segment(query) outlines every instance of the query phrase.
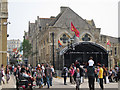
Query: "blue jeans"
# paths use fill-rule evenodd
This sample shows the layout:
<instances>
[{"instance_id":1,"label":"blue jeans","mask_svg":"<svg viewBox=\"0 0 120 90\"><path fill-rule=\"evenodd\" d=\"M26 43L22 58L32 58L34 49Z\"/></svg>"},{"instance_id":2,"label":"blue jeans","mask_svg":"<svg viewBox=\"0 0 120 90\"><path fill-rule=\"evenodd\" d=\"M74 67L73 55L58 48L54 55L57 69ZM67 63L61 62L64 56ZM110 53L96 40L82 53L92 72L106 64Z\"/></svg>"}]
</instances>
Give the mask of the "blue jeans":
<instances>
[{"instance_id":1,"label":"blue jeans","mask_svg":"<svg viewBox=\"0 0 120 90\"><path fill-rule=\"evenodd\" d=\"M50 87L50 77L48 76L46 76L48 88Z\"/></svg>"},{"instance_id":2,"label":"blue jeans","mask_svg":"<svg viewBox=\"0 0 120 90\"><path fill-rule=\"evenodd\" d=\"M41 78L41 84L43 84L43 78Z\"/></svg>"},{"instance_id":3,"label":"blue jeans","mask_svg":"<svg viewBox=\"0 0 120 90\"><path fill-rule=\"evenodd\" d=\"M52 77L50 77L50 86L52 86Z\"/></svg>"},{"instance_id":4,"label":"blue jeans","mask_svg":"<svg viewBox=\"0 0 120 90\"><path fill-rule=\"evenodd\" d=\"M39 85L41 87L43 83L43 78L36 78L36 85Z\"/></svg>"}]
</instances>

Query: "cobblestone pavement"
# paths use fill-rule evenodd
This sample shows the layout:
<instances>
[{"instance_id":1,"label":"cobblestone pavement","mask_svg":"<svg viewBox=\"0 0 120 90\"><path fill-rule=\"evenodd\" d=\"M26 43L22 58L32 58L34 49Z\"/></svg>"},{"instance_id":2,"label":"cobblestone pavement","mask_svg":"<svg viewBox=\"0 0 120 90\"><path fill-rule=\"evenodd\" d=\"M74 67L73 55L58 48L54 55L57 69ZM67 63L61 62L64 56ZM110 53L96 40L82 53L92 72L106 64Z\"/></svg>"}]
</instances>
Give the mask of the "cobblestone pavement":
<instances>
[{"instance_id":1,"label":"cobblestone pavement","mask_svg":"<svg viewBox=\"0 0 120 90\"><path fill-rule=\"evenodd\" d=\"M59 77L57 78L53 78L53 86L49 87L52 88L75 88L76 87L75 84L70 84L69 81L70 81L68 77L67 80L67 85L65 85L63 84L64 80L63 78ZM12 74L8 84L6 83L7 84L2 84L2 86L0 86L0 88L16 88L15 82L16 83L15 79L13 75ZM108 84L104 84L104 88L118 88L118 83L110 83ZM86 79L84 79L84 83L80 85L80 88L88 88L88 80ZM95 88L100 88L99 83L95 82ZM42 87L45 88L47 88L47 86ZM34 87L37 88L38 88L38 86Z\"/></svg>"}]
</instances>

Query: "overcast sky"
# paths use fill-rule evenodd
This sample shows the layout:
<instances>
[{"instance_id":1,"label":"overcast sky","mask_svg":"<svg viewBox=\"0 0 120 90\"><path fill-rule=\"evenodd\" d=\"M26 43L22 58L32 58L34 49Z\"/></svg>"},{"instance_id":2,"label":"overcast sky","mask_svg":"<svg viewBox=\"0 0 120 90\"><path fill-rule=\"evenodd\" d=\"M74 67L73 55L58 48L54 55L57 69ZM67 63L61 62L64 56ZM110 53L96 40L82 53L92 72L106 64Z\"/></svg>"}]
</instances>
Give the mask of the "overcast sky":
<instances>
[{"instance_id":1,"label":"overcast sky","mask_svg":"<svg viewBox=\"0 0 120 90\"><path fill-rule=\"evenodd\" d=\"M54 16L58 15L60 11L60 7L63 6L67 6L71 8L74 11L80 16L84 19L90 20L93 19L97 28L101 28L101 34L112 36L114 37L118 37L118 1L120 0L8 0L8 15L9 13L8 21L9 21L12 23L8 25L8 32L9 36L8 39L18 39L22 40L23 39L24 31L28 31L28 22L34 22L37 18L38 15L41 18L49 18L50 16Z\"/></svg>"}]
</instances>

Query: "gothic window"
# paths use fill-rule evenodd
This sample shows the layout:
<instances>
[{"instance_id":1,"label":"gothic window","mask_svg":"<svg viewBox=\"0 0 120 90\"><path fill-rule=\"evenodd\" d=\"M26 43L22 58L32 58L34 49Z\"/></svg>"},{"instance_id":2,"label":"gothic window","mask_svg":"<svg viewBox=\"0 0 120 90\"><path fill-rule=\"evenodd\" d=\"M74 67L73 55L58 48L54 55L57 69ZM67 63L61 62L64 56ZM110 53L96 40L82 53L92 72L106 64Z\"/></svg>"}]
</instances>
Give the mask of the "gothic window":
<instances>
[{"instance_id":1,"label":"gothic window","mask_svg":"<svg viewBox=\"0 0 120 90\"><path fill-rule=\"evenodd\" d=\"M42 27L40 26L39 26L39 30L40 32Z\"/></svg>"},{"instance_id":2,"label":"gothic window","mask_svg":"<svg viewBox=\"0 0 120 90\"><path fill-rule=\"evenodd\" d=\"M66 34L63 34L60 38L60 40L64 43L66 43L69 38L68 37Z\"/></svg>"},{"instance_id":3,"label":"gothic window","mask_svg":"<svg viewBox=\"0 0 120 90\"><path fill-rule=\"evenodd\" d=\"M85 34L82 38L83 41L90 41L91 40L91 36L89 34Z\"/></svg>"}]
</instances>

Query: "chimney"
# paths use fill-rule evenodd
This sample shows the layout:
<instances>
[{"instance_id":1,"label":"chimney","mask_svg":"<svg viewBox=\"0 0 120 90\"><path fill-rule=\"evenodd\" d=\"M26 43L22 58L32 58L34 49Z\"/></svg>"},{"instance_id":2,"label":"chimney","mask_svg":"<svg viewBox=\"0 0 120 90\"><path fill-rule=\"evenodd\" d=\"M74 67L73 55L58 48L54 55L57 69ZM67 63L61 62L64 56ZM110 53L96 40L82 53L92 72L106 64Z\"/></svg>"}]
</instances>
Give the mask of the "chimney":
<instances>
[{"instance_id":1,"label":"chimney","mask_svg":"<svg viewBox=\"0 0 120 90\"><path fill-rule=\"evenodd\" d=\"M50 18L55 18L55 16L51 16Z\"/></svg>"},{"instance_id":2,"label":"chimney","mask_svg":"<svg viewBox=\"0 0 120 90\"><path fill-rule=\"evenodd\" d=\"M69 7L67 7L61 6L60 8L62 13L63 12Z\"/></svg>"}]
</instances>

